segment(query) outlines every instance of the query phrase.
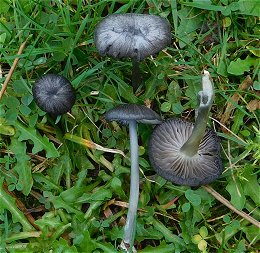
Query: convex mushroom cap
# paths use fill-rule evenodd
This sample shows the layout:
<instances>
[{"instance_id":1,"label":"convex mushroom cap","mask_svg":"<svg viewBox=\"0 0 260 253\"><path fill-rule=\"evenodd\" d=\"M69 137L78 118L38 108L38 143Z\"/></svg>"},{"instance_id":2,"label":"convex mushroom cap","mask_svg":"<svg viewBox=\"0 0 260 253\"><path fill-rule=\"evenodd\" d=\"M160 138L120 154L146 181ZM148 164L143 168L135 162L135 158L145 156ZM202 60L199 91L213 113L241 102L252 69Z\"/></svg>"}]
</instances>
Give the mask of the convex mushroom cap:
<instances>
[{"instance_id":1,"label":"convex mushroom cap","mask_svg":"<svg viewBox=\"0 0 260 253\"><path fill-rule=\"evenodd\" d=\"M47 74L37 79L32 89L34 99L36 103L42 110L47 112L53 115L58 115L66 113L70 111L75 102L76 98L75 93L69 80L62 76L54 74Z\"/></svg>"},{"instance_id":2,"label":"convex mushroom cap","mask_svg":"<svg viewBox=\"0 0 260 253\"><path fill-rule=\"evenodd\" d=\"M163 124L156 126L152 134L149 144L149 158L153 167L158 174L164 178L176 184L193 186L204 185L216 180L220 175L222 171L222 162L220 158L220 144L219 139L215 132L211 129L207 128L204 136L199 146L197 154L191 157L186 155L181 152L181 148L191 135L195 124L182 119L175 118L173 119L166 120Z\"/></svg>"},{"instance_id":3,"label":"convex mushroom cap","mask_svg":"<svg viewBox=\"0 0 260 253\"><path fill-rule=\"evenodd\" d=\"M116 107L110 110L105 114L105 118L110 121L118 121L122 123L123 124L127 124L130 122L129 121L133 120L137 122L149 124L160 124L162 121L161 117L155 112L149 108L143 105L133 104L124 104Z\"/></svg>"},{"instance_id":4,"label":"convex mushroom cap","mask_svg":"<svg viewBox=\"0 0 260 253\"><path fill-rule=\"evenodd\" d=\"M128 13L126 14L112 14L103 19L97 26L94 33L94 42L98 50L101 55L108 55L117 58L129 58L140 61L149 56L157 53L171 43L171 35L170 24L166 19L159 16L146 14L140 14Z\"/></svg>"}]
</instances>

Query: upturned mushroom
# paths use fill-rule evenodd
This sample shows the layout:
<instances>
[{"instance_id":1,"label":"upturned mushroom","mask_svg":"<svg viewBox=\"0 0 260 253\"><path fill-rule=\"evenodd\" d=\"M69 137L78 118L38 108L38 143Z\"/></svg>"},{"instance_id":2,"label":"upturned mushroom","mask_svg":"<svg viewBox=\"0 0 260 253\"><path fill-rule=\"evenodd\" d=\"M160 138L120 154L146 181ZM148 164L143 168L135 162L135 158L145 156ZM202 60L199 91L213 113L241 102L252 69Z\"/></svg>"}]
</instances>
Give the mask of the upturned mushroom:
<instances>
[{"instance_id":1,"label":"upturned mushroom","mask_svg":"<svg viewBox=\"0 0 260 253\"><path fill-rule=\"evenodd\" d=\"M141 123L150 124L160 124L162 121L159 115L152 110L143 105L131 104L124 104L112 109L105 114L105 119L111 121L118 121L123 124L127 124L129 126L130 142L131 166L130 192L129 206L126 223L124 230L124 238L121 245L122 249L124 249L128 252L132 252L133 245L135 234L135 229L136 217L139 195L139 162L138 147L137 126L137 122Z\"/></svg>"},{"instance_id":2,"label":"upturned mushroom","mask_svg":"<svg viewBox=\"0 0 260 253\"><path fill-rule=\"evenodd\" d=\"M181 185L197 186L210 183L219 177L223 168L220 156L220 142L216 133L211 129L207 127L208 114L211 108L214 94L212 82L208 71L204 71L202 79L202 85L203 89L197 94L200 102L198 110L198 114L194 124L185 120L176 118L167 120L163 123L155 128L152 134L149 144L149 158L152 165L156 172L164 178L174 183Z\"/></svg>"},{"instance_id":3,"label":"upturned mushroom","mask_svg":"<svg viewBox=\"0 0 260 253\"><path fill-rule=\"evenodd\" d=\"M64 114L70 111L76 100L76 96L71 84L69 80L62 76L55 74L47 74L37 79L32 89L34 99L37 105L44 111L50 114L55 116L59 115Z\"/></svg>"},{"instance_id":4,"label":"upturned mushroom","mask_svg":"<svg viewBox=\"0 0 260 253\"><path fill-rule=\"evenodd\" d=\"M118 59L123 58L131 58L133 63L132 78L132 84L135 91L141 83L141 78L139 66L139 61L143 60L147 57L156 54L170 44L171 40L171 31L169 22L164 18L155 15L127 13L125 14L112 14L103 19L97 26L94 33L94 42L99 52L103 56L107 55Z\"/></svg>"}]
</instances>

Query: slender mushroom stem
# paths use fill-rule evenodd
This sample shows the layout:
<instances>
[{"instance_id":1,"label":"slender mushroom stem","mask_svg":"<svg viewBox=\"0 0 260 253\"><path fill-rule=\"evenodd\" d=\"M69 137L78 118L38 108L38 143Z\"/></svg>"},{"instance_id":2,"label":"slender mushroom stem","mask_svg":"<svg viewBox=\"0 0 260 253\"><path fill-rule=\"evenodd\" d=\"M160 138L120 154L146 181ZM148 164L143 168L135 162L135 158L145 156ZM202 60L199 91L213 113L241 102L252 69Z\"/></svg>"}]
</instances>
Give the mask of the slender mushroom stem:
<instances>
[{"instance_id":1,"label":"slender mushroom stem","mask_svg":"<svg viewBox=\"0 0 260 253\"><path fill-rule=\"evenodd\" d=\"M137 125L136 121L132 120L129 123L130 144L131 156L131 169L130 190L129 207L127 215L127 218L124 230L125 233L123 242L126 247L131 251L128 252L132 252L132 248L134 240L135 235L136 221L136 217L138 204L139 194L139 173L138 144L137 129Z\"/></svg>"},{"instance_id":2,"label":"slender mushroom stem","mask_svg":"<svg viewBox=\"0 0 260 253\"><path fill-rule=\"evenodd\" d=\"M134 91L136 91L142 82L142 79L140 71L139 63L140 62L134 59L132 61L133 68L132 66L132 86Z\"/></svg>"},{"instance_id":3,"label":"slender mushroom stem","mask_svg":"<svg viewBox=\"0 0 260 253\"><path fill-rule=\"evenodd\" d=\"M192 133L190 137L186 142L181 148L181 152L188 156L192 157L197 154L198 149L201 141L204 136L207 124L208 115L210 108L208 107L199 107L198 111L198 115L196 119L194 127Z\"/></svg>"},{"instance_id":4,"label":"slender mushroom stem","mask_svg":"<svg viewBox=\"0 0 260 253\"><path fill-rule=\"evenodd\" d=\"M204 74L202 78L202 82L203 90L198 93L198 95L200 102L198 110L198 115L195 121L194 127L191 135L181 148L180 151L187 156L192 157L197 154L199 146L201 141L204 136L207 125L208 117L212 104L214 95L212 81L211 83L209 72L204 70Z\"/></svg>"}]
</instances>

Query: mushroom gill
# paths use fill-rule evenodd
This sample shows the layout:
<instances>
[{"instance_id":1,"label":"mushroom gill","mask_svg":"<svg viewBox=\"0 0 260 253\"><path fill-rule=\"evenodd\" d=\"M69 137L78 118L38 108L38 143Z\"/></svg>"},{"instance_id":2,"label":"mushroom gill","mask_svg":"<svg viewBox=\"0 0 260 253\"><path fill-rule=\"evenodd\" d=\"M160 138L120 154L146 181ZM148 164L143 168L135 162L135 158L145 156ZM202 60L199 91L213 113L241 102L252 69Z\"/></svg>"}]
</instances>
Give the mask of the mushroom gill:
<instances>
[{"instance_id":1,"label":"mushroom gill","mask_svg":"<svg viewBox=\"0 0 260 253\"><path fill-rule=\"evenodd\" d=\"M149 156L151 163L158 174L170 181L177 184L195 186L209 183L219 177L221 173L222 163L219 157L220 151L220 145L219 140L215 132L209 128L206 129L205 134L199 145L199 148L197 154L191 157L184 154L181 150L181 148L191 135L194 127L193 123L186 121L182 119L174 118L165 121L163 124L159 125L155 128L150 140L149 147Z\"/></svg>"}]
</instances>

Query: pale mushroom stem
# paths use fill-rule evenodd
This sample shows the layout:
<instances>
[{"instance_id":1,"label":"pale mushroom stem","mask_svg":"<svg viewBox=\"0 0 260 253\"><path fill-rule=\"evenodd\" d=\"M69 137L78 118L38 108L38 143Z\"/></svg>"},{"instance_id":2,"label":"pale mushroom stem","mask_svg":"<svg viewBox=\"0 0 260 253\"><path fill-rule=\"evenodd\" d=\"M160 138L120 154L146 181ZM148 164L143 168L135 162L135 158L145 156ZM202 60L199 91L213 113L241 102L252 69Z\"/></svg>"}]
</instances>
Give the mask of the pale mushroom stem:
<instances>
[{"instance_id":1,"label":"pale mushroom stem","mask_svg":"<svg viewBox=\"0 0 260 253\"><path fill-rule=\"evenodd\" d=\"M138 204L139 194L139 161L138 156L139 158L138 149L137 124L136 121L132 120L129 123L130 144L131 156L131 169L130 190L129 207L128 209L127 218L124 230L124 237L123 241L127 249L128 247L131 253L134 240L135 235L136 223L136 217Z\"/></svg>"},{"instance_id":2,"label":"pale mushroom stem","mask_svg":"<svg viewBox=\"0 0 260 253\"><path fill-rule=\"evenodd\" d=\"M190 137L182 147L181 150L181 152L188 156L192 157L197 154L200 142L204 136L207 125L208 114L210 109L209 107L200 107L198 110L198 115L196 119L194 127L192 133Z\"/></svg>"},{"instance_id":3,"label":"pale mushroom stem","mask_svg":"<svg viewBox=\"0 0 260 253\"><path fill-rule=\"evenodd\" d=\"M132 85L134 92L136 91L142 82L142 79L140 71L139 61L138 61L134 59L132 61Z\"/></svg>"},{"instance_id":4,"label":"pale mushroom stem","mask_svg":"<svg viewBox=\"0 0 260 253\"><path fill-rule=\"evenodd\" d=\"M197 154L200 143L205 134L205 130L206 130L209 112L211 108L213 100L214 93L213 91L213 87L212 83L210 79L210 75L208 71L204 71L204 74L202 78L202 84L203 90L198 93L199 98L200 100L200 104L198 110L198 115L195 121L194 127L191 135L181 148L180 151L187 156L192 157Z\"/></svg>"}]
</instances>

